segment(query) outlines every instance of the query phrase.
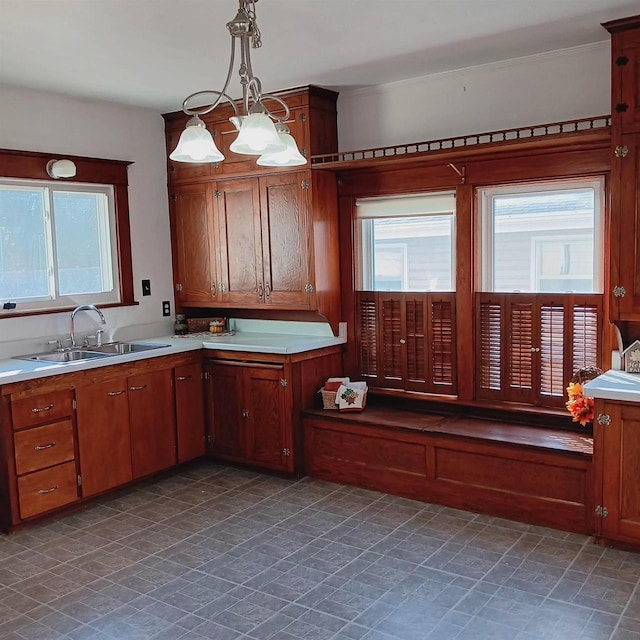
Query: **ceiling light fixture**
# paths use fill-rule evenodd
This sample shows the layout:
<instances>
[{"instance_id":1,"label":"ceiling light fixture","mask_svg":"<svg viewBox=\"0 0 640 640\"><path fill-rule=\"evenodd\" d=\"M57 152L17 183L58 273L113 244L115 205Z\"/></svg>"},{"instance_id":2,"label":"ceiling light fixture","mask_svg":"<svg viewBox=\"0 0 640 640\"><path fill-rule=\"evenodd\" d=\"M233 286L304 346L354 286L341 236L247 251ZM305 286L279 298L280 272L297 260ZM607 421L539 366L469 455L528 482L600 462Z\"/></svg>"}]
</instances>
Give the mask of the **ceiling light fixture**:
<instances>
[{"instance_id":1,"label":"ceiling light fixture","mask_svg":"<svg viewBox=\"0 0 640 640\"><path fill-rule=\"evenodd\" d=\"M238 14L226 25L232 37L230 61L226 79L222 90L204 90L191 94L183 101L182 110L191 117L181 135L175 150L169 156L173 161L195 163L220 162L225 158L216 145L201 116L210 113L224 100L232 106L235 115L229 118L239 133L229 149L234 153L260 156L258 163L262 166L294 166L306 163L285 123L291 113L285 102L276 96L262 92L261 82L253 73L249 49L261 47L261 34L256 22L255 3L259 0L239 0ZM236 102L227 94L234 67L237 41L239 42L240 60L239 73L242 90L242 114L238 109ZM283 115L277 115L265 106L264 101L273 101L284 109ZM206 97L215 96L214 101L203 106L190 106Z\"/></svg>"},{"instance_id":2,"label":"ceiling light fixture","mask_svg":"<svg viewBox=\"0 0 640 640\"><path fill-rule=\"evenodd\" d=\"M72 178L76 176L76 166L73 161L66 159L53 159L47 162L46 169L47 174L52 178L57 179L65 178L66 179Z\"/></svg>"}]
</instances>

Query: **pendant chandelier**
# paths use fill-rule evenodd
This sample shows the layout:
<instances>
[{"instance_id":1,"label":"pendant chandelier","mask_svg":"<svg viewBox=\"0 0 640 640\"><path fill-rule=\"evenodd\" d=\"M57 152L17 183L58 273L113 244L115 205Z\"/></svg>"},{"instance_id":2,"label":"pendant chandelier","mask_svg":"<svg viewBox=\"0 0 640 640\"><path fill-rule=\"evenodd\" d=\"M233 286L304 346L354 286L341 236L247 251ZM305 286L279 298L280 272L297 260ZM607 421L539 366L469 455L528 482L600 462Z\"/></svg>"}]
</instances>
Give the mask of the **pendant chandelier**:
<instances>
[{"instance_id":1,"label":"pendant chandelier","mask_svg":"<svg viewBox=\"0 0 640 640\"><path fill-rule=\"evenodd\" d=\"M217 147L201 116L210 113L222 102L227 102L232 106L234 113L230 120L238 131L238 136L230 146L230 150L235 153L260 156L256 162L262 166L294 166L306 164L306 160L300 153L286 123L290 115L290 110L283 100L271 94L263 93L260 80L253 73L250 50L261 46L261 35L256 21L255 4L258 0L239 0L239 8L236 16L226 25L232 37L229 67L222 90L204 90L191 94L183 101L182 110L191 117L180 137L178 144L169 157L174 161L192 163L220 162L225 158ZM239 45L240 58L239 73L242 91L241 112L235 102L227 93L233 72L236 53L236 40ZM276 115L265 106L265 102L274 102L284 109L283 115ZM204 100L210 101L203 106L190 106Z\"/></svg>"}]
</instances>

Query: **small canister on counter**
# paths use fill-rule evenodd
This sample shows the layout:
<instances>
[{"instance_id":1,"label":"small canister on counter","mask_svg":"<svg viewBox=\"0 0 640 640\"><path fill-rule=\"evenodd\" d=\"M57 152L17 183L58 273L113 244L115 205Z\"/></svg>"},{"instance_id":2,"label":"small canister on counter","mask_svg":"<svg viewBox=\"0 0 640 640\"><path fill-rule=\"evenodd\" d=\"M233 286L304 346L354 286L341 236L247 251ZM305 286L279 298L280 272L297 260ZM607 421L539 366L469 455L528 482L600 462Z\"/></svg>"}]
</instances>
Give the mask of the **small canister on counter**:
<instances>
[{"instance_id":1,"label":"small canister on counter","mask_svg":"<svg viewBox=\"0 0 640 640\"><path fill-rule=\"evenodd\" d=\"M226 318L212 318L209 323L209 329L210 333L223 333L225 330Z\"/></svg>"},{"instance_id":2,"label":"small canister on counter","mask_svg":"<svg viewBox=\"0 0 640 640\"><path fill-rule=\"evenodd\" d=\"M184 335L188 333L188 325L186 320L186 316L183 314L176 314L176 317L174 327L174 331L176 335Z\"/></svg>"}]
</instances>

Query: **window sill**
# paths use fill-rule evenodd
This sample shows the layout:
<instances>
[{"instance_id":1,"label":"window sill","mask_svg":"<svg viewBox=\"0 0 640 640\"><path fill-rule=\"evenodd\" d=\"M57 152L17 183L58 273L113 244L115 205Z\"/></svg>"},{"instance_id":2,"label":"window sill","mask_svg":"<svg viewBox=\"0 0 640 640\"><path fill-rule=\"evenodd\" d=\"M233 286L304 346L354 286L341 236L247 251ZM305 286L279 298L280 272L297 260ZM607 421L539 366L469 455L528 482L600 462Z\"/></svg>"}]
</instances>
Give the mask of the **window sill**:
<instances>
[{"instance_id":1,"label":"window sill","mask_svg":"<svg viewBox=\"0 0 640 640\"><path fill-rule=\"evenodd\" d=\"M63 313L71 313L75 307L64 307L60 308L40 310L22 311L18 309L12 310L6 310L0 309L0 320L4 319L21 317L25 317ZM115 308L121 307L136 306L140 303L136 301L125 301L123 302L98 305L100 309Z\"/></svg>"}]
</instances>

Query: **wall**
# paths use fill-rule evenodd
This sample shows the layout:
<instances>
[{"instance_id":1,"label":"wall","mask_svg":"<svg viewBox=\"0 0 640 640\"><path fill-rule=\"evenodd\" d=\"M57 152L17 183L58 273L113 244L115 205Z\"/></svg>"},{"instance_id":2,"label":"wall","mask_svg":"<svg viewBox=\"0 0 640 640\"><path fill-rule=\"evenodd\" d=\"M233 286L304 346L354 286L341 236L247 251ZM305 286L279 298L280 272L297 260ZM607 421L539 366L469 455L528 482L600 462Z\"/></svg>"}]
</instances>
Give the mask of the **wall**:
<instances>
[{"instance_id":1,"label":"wall","mask_svg":"<svg viewBox=\"0 0 640 640\"><path fill-rule=\"evenodd\" d=\"M610 113L610 45L607 41L599 43L489 64L367 88L341 92L338 103L339 141L340 150L345 151L439 139L445 137L493 131L514 127L548 123Z\"/></svg>"},{"instance_id":2,"label":"wall","mask_svg":"<svg viewBox=\"0 0 640 640\"><path fill-rule=\"evenodd\" d=\"M139 306L105 309L108 330L129 325L138 325L140 334L146 331L141 325L163 322L160 301L173 299L163 120L159 114L149 110L79 100L54 94L30 91L3 86L0 92L0 148L48 152L53 156L78 155L134 162L128 169L130 216L135 294ZM69 313L10 319L0 319L0 357L7 357L10 351L19 352L17 341L28 340L29 349L36 345L43 347L43 338L69 333ZM77 319L77 329L81 335L97 328L91 314L80 314ZM144 277L151 279L152 296L141 297L141 281ZM170 323L165 322L158 327L169 327Z\"/></svg>"}]
</instances>

